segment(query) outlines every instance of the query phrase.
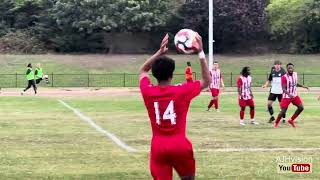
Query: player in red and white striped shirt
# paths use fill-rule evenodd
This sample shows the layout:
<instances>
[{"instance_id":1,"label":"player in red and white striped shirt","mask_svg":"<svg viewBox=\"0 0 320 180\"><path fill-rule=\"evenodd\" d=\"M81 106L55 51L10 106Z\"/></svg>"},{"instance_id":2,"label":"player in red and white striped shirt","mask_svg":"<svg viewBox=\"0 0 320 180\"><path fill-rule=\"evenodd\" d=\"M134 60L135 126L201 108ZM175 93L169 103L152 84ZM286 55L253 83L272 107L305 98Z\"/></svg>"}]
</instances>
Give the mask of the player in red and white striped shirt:
<instances>
[{"instance_id":1,"label":"player in red and white striped shirt","mask_svg":"<svg viewBox=\"0 0 320 180\"><path fill-rule=\"evenodd\" d=\"M252 78L250 75L250 68L248 67L244 67L241 72L241 74L238 79L237 81L238 91L238 98L240 109L240 125L245 125L244 120L244 115L246 106L249 106L250 108L250 124L259 124L254 120L255 110L255 106L251 87L252 83Z\"/></svg>"},{"instance_id":2,"label":"player in red and white striped shirt","mask_svg":"<svg viewBox=\"0 0 320 180\"><path fill-rule=\"evenodd\" d=\"M212 78L212 82L209 87L210 90L212 95L212 99L209 104L208 107L207 111L211 110L210 109L213 105L214 103L215 109L218 113L219 112L218 95L219 97L220 88L220 84L222 88L224 88L224 84L221 71L220 72L219 66L217 61L216 60L213 64L213 68L210 72L211 78Z\"/></svg>"},{"instance_id":3,"label":"player in red and white striped shirt","mask_svg":"<svg viewBox=\"0 0 320 180\"><path fill-rule=\"evenodd\" d=\"M294 72L294 66L292 63L288 63L290 64L287 64L287 74L283 75L281 80L283 92L282 99L281 104L280 102L281 111L278 116L274 124L273 128L278 128L281 117L286 113L288 107L291 103L297 107L297 109L293 115L288 121L288 123L292 125L295 129L296 125L294 121L304 109L304 107L301 99L298 95L297 91L297 87L302 87L306 89L310 89L298 83L298 76L296 72Z\"/></svg>"}]
</instances>

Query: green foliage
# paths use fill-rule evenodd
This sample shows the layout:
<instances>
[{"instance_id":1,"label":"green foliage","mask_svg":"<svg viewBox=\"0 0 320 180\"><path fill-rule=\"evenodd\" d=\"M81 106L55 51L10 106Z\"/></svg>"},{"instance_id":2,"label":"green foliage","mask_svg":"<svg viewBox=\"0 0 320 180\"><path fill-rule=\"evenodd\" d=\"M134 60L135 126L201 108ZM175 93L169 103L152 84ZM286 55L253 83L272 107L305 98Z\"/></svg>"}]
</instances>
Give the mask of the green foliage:
<instances>
[{"instance_id":1,"label":"green foliage","mask_svg":"<svg viewBox=\"0 0 320 180\"><path fill-rule=\"evenodd\" d=\"M48 12L41 24L40 34L47 36L49 33L49 37L42 37L47 40L57 51L70 52L74 51L89 52L99 52L104 51L105 45L103 41L103 33L110 32L148 32L153 31L166 24L166 20L171 14L169 10L171 4L169 0L163 1L133 0L128 1L124 0L115 1L111 0L80 0L76 1L72 0L57 0L47 12Z\"/></svg>"},{"instance_id":2,"label":"green foliage","mask_svg":"<svg viewBox=\"0 0 320 180\"><path fill-rule=\"evenodd\" d=\"M269 20L270 32L272 35L273 39L282 42L282 45L292 53L311 53L320 52L320 0L306 0L302 1L298 0L273 0L267 9L268 13Z\"/></svg>"},{"instance_id":3,"label":"green foliage","mask_svg":"<svg viewBox=\"0 0 320 180\"><path fill-rule=\"evenodd\" d=\"M44 46L42 42L40 41L28 31L21 31L19 30L15 32L10 32L0 38L0 53L15 53L15 54L19 53L30 54L37 53L41 53L45 51L43 48Z\"/></svg>"},{"instance_id":4,"label":"green foliage","mask_svg":"<svg viewBox=\"0 0 320 180\"><path fill-rule=\"evenodd\" d=\"M139 32L148 33L158 40L166 31L173 34L182 28L189 28L199 31L206 43L208 32L208 0L197 0L187 1L183 6L177 5L175 1L165 0L0 0L0 38L8 34L5 39L16 33L27 32L27 36L42 42L44 49L53 50L59 52L105 52L104 38L106 33ZM285 52L306 53L320 52L320 0L260 0L252 1L214 0L214 28L215 50L219 52L233 51L239 49L249 49L263 43L268 43L270 35L274 42L273 46ZM267 7L268 16L266 16L265 7ZM254 47L253 51L258 50ZM267 31L269 26L269 35Z\"/></svg>"},{"instance_id":5,"label":"green foliage","mask_svg":"<svg viewBox=\"0 0 320 180\"><path fill-rule=\"evenodd\" d=\"M10 11L13 7L14 9L14 2L10 0L0 0L0 37L4 35L9 31L10 31L11 27L11 26L14 22L14 14Z\"/></svg>"},{"instance_id":6,"label":"green foliage","mask_svg":"<svg viewBox=\"0 0 320 180\"><path fill-rule=\"evenodd\" d=\"M173 4L170 0L165 0L161 1L157 0L120 0L116 1L112 0L19 0L2 0L0 7L1 12L0 23L0 37L11 31L31 29L34 34L29 34L40 40L46 45L46 48L53 49L57 51L68 52L99 52L103 51L105 46L103 42L103 33L110 32L150 32L155 31L159 28L165 26L168 18L171 17Z\"/></svg>"},{"instance_id":7,"label":"green foliage","mask_svg":"<svg viewBox=\"0 0 320 180\"><path fill-rule=\"evenodd\" d=\"M248 41L265 40L266 28L266 19L265 8L267 3L266 0L249 1L237 1L213 0L214 9L213 11L214 17L214 38L216 42L215 44L218 51L229 51L234 49L234 47L241 45L243 48L243 42L248 45ZM203 37L206 39L208 32L208 21L209 23L208 14L208 0L193 0L182 6L178 13L178 22L182 22L179 28L190 28L202 33Z\"/></svg>"},{"instance_id":8,"label":"green foliage","mask_svg":"<svg viewBox=\"0 0 320 180\"><path fill-rule=\"evenodd\" d=\"M144 31L150 31L160 26L164 26L168 17L171 15L167 13L170 7L170 1L158 1L153 3L149 3L149 0L121 0L117 1L109 0L58 0L52 8L50 15L57 23L58 27L62 29L67 28L73 28L80 32L92 33L93 32L102 30L107 31L121 32Z\"/></svg>"}]
</instances>

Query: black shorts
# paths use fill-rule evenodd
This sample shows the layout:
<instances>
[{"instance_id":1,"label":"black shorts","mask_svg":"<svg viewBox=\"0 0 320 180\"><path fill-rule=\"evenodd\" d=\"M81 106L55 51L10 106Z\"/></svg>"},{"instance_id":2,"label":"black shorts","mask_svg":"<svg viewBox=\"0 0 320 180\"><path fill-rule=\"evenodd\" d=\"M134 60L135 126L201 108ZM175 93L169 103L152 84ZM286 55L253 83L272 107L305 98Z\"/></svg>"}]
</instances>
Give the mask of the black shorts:
<instances>
[{"instance_id":1,"label":"black shorts","mask_svg":"<svg viewBox=\"0 0 320 180\"><path fill-rule=\"evenodd\" d=\"M280 103L282 99L282 94L276 94L270 93L268 99L270 101L275 101L277 98Z\"/></svg>"},{"instance_id":2,"label":"black shorts","mask_svg":"<svg viewBox=\"0 0 320 180\"><path fill-rule=\"evenodd\" d=\"M38 84L44 79L40 78L38 79L36 79L36 84Z\"/></svg>"}]
</instances>

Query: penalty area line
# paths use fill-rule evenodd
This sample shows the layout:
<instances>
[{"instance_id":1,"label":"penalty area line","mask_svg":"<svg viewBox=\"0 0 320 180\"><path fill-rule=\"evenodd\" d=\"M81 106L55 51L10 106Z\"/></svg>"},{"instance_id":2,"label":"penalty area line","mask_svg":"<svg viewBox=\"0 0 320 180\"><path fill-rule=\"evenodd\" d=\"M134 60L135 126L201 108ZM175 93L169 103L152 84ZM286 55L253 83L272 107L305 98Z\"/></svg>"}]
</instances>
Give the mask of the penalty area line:
<instances>
[{"instance_id":1,"label":"penalty area line","mask_svg":"<svg viewBox=\"0 0 320 180\"><path fill-rule=\"evenodd\" d=\"M62 105L71 110L82 120L87 123L97 131L104 135L105 136L110 139L116 144L123 149L124 149L129 152L137 152L137 150L129 146L123 142L113 134L104 129L95 123L90 117L86 116L83 114L78 110L72 107L65 102L61 100L58 100Z\"/></svg>"}]
</instances>

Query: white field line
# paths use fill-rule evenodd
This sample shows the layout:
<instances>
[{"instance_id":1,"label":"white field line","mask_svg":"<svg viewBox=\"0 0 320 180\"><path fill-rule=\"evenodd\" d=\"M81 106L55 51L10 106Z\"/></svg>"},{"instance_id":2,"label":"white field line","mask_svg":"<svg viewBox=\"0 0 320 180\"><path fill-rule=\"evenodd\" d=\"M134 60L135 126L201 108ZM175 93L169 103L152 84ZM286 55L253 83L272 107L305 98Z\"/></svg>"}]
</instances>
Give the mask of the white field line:
<instances>
[{"instance_id":1,"label":"white field line","mask_svg":"<svg viewBox=\"0 0 320 180\"><path fill-rule=\"evenodd\" d=\"M81 119L85 122L89 124L91 126L97 131L101 133L110 139L116 144L120 147L128 151L129 152L136 152L137 150L127 145L118 138L113 134L107 131L98 125L89 117L84 115L78 110L72 107L63 101L62 100L58 100L60 103L66 107L71 110Z\"/></svg>"},{"instance_id":2,"label":"white field line","mask_svg":"<svg viewBox=\"0 0 320 180\"><path fill-rule=\"evenodd\" d=\"M320 148L215 148L217 149L212 148L214 149L194 149L194 152L320 152ZM149 150L143 150L139 152L145 152L147 153L151 151Z\"/></svg>"},{"instance_id":3,"label":"white field line","mask_svg":"<svg viewBox=\"0 0 320 180\"><path fill-rule=\"evenodd\" d=\"M311 151L315 152L319 151L320 153L320 148L219 148L215 149L197 149L196 152L287 152L304 152Z\"/></svg>"}]
</instances>

